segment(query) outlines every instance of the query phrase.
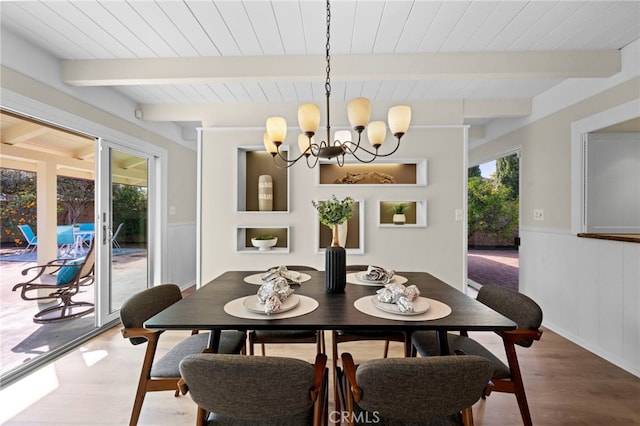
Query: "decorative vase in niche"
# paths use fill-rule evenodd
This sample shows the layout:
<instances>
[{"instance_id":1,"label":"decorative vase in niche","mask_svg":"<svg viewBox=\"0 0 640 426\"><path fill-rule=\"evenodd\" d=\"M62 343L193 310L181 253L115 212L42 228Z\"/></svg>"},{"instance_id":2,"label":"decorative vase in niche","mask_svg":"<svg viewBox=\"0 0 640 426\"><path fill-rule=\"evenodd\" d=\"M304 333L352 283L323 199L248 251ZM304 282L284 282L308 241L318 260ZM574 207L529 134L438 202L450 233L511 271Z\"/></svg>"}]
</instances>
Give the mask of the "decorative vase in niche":
<instances>
[{"instance_id":1,"label":"decorative vase in niche","mask_svg":"<svg viewBox=\"0 0 640 426\"><path fill-rule=\"evenodd\" d=\"M393 217L393 223L397 225L401 225L405 224L406 220L405 214L394 214Z\"/></svg>"},{"instance_id":2,"label":"decorative vase in niche","mask_svg":"<svg viewBox=\"0 0 640 426\"><path fill-rule=\"evenodd\" d=\"M346 252L345 248L339 245L338 229L338 225L333 225L332 230L332 245L326 249L325 256L325 286L327 291L333 293L343 293L346 286Z\"/></svg>"},{"instance_id":3,"label":"decorative vase in niche","mask_svg":"<svg viewBox=\"0 0 640 426\"><path fill-rule=\"evenodd\" d=\"M348 229L348 220L346 220L341 224L336 225L338 229L338 242L340 247L346 248L347 235Z\"/></svg>"},{"instance_id":4,"label":"decorative vase in niche","mask_svg":"<svg viewBox=\"0 0 640 426\"><path fill-rule=\"evenodd\" d=\"M271 175L260 175L258 179L258 195L259 211L273 211L273 183Z\"/></svg>"}]
</instances>

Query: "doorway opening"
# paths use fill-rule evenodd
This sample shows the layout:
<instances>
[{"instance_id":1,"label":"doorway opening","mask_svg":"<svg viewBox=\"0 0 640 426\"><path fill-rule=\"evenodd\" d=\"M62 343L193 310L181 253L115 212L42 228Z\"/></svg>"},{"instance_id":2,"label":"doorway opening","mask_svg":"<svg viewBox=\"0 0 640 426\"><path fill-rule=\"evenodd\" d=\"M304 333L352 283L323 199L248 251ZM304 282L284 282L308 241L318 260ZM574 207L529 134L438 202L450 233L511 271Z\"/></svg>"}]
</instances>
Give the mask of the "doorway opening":
<instances>
[{"instance_id":1,"label":"doorway opening","mask_svg":"<svg viewBox=\"0 0 640 426\"><path fill-rule=\"evenodd\" d=\"M485 285L498 285L516 290L519 288L519 180L519 153L512 153L469 168L468 180L468 237L467 274L468 285L476 290Z\"/></svg>"}]
</instances>

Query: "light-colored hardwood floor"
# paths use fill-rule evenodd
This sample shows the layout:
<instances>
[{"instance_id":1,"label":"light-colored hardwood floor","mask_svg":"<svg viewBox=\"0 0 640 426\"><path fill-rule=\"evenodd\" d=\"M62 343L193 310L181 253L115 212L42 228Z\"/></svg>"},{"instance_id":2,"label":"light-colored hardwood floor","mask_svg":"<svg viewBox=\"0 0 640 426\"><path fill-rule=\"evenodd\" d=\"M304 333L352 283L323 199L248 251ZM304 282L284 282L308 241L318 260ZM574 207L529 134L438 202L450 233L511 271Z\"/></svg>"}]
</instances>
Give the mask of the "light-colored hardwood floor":
<instances>
[{"instance_id":1,"label":"light-colored hardwood floor","mask_svg":"<svg viewBox=\"0 0 640 426\"><path fill-rule=\"evenodd\" d=\"M121 337L116 327L0 392L0 425L127 425L129 417L144 349L140 346L133 346ZM640 425L640 379L618 368L546 329L541 341L519 352L534 425ZM188 395L175 398L171 392L147 393L139 425L189 425L195 423L195 406ZM474 406L475 425L515 425L522 424L514 395L493 393L486 401L481 401ZM355 342L341 345L340 350L352 352L357 362L382 356L382 342ZM314 345L269 345L267 351L269 355L294 356L311 361L314 357ZM493 333L472 333L497 354L503 354L501 343ZM162 349L165 350L185 334L181 332L167 332L163 337ZM392 344L392 356L401 356L400 344ZM424 383L415 383L416 387L429 385Z\"/></svg>"}]
</instances>

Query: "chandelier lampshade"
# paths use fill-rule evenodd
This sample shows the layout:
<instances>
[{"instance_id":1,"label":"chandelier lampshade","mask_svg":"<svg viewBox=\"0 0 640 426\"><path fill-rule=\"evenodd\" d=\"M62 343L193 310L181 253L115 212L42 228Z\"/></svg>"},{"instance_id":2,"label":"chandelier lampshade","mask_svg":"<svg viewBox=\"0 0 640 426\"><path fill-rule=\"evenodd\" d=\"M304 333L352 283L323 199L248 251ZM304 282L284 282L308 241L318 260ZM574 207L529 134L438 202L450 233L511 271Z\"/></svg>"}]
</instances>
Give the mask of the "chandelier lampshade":
<instances>
[{"instance_id":1,"label":"chandelier lampshade","mask_svg":"<svg viewBox=\"0 0 640 426\"><path fill-rule=\"evenodd\" d=\"M385 122L381 121L375 121L368 124L367 133L369 141L372 146L377 149L383 143L386 136L386 126Z\"/></svg>"},{"instance_id":2,"label":"chandelier lampshade","mask_svg":"<svg viewBox=\"0 0 640 426\"><path fill-rule=\"evenodd\" d=\"M318 106L314 104L308 103L299 106L298 111L298 121L300 128L304 134L309 134L314 135L317 131L319 126L320 120L320 110Z\"/></svg>"},{"instance_id":3,"label":"chandelier lampshade","mask_svg":"<svg viewBox=\"0 0 640 426\"><path fill-rule=\"evenodd\" d=\"M271 141L277 146L285 141L287 131L287 127L286 120L281 117L269 117L266 122L266 127L268 136Z\"/></svg>"},{"instance_id":4,"label":"chandelier lampshade","mask_svg":"<svg viewBox=\"0 0 640 426\"><path fill-rule=\"evenodd\" d=\"M311 155L311 146L314 142L314 138L309 138L306 134L302 133L298 136L298 146L300 150L300 151L303 155L307 156Z\"/></svg>"},{"instance_id":5,"label":"chandelier lampshade","mask_svg":"<svg viewBox=\"0 0 640 426\"><path fill-rule=\"evenodd\" d=\"M327 159L335 158L339 166L344 166L345 157L363 163L369 163L380 157L388 157L398 150L402 136L407 132L411 119L411 108L405 105L395 106L389 109L387 118L390 132L396 139L395 147L388 152L382 154L378 151L386 139L387 125L384 121L369 122L371 115L371 103L366 97L353 98L347 105L347 114L350 126L357 133L353 139L351 131L347 130L336 131L333 140L331 139L330 106L331 81L330 76L331 67L330 56L330 28L331 16L329 0L326 0L326 77L325 86L327 119L326 132L326 140L316 143L314 138L320 125L320 109L316 104L306 103L298 107L298 123L302 133L298 137L298 147L301 153L292 159L282 154L280 146L285 142L287 130L286 120L281 117L269 117L266 122L266 132L264 136L264 144L266 149L272 156L277 167L285 166L289 167L304 157L309 168L314 168L320 158ZM361 145L362 134L366 128L371 148L366 148Z\"/></svg>"},{"instance_id":6,"label":"chandelier lampshade","mask_svg":"<svg viewBox=\"0 0 640 426\"><path fill-rule=\"evenodd\" d=\"M389 129L393 135L397 137L397 134L404 135L408 129L410 123L411 117L411 111L410 107L403 105L399 106L395 106L389 109L388 116Z\"/></svg>"},{"instance_id":7,"label":"chandelier lampshade","mask_svg":"<svg viewBox=\"0 0 640 426\"><path fill-rule=\"evenodd\" d=\"M335 132L334 137L334 141L340 141L340 143L350 145L352 141L351 131L347 130L340 130Z\"/></svg>"},{"instance_id":8,"label":"chandelier lampshade","mask_svg":"<svg viewBox=\"0 0 640 426\"><path fill-rule=\"evenodd\" d=\"M359 97L351 100L348 105L347 112L349 121L352 128L356 129L360 128L364 129L369 122L371 110L370 102L367 98Z\"/></svg>"},{"instance_id":9,"label":"chandelier lampshade","mask_svg":"<svg viewBox=\"0 0 640 426\"><path fill-rule=\"evenodd\" d=\"M278 151L277 147L276 146L271 140L269 137L267 132L265 132L263 138L263 140L266 151L273 155L277 153Z\"/></svg>"}]
</instances>

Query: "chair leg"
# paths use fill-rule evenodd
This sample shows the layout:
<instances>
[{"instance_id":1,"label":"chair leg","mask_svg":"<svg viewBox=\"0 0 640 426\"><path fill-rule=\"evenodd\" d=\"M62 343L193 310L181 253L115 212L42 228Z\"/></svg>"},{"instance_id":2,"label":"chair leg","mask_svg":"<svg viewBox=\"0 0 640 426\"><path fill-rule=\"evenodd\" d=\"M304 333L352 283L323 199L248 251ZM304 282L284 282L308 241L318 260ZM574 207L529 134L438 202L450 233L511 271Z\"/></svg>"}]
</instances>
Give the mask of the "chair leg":
<instances>
[{"instance_id":1,"label":"chair leg","mask_svg":"<svg viewBox=\"0 0 640 426\"><path fill-rule=\"evenodd\" d=\"M505 344L505 347L507 358L511 372L511 379L513 386L513 390L516 397L524 426L531 426L532 422L527 400L519 364L516 353L515 346L512 344Z\"/></svg>"},{"instance_id":2,"label":"chair leg","mask_svg":"<svg viewBox=\"0 0 640 426\"><path fill-rule=\"evenodd\" d=\"M474 423L473 418L473 414L472 407L468 407L462 410L462 417L463 425L466 426L473 426Z\"/></svg>"},{"instance_id":3,"label":"chair leg","mask_svg":"<svg viewBox=\"0 0 640 426\"><path fill-rule=\"evenodd\" d=\"M522 419L525 426L531 426L532 422L527 400L521 376L519 371L517 372L518 378L516 379L516 374L513 374L513 379L514 391L518 404Z\"/></svg>"},{"instance_id":4,"label":"chair leg","mask_svg":"<svg viewBox=\"0 0 640 426\"><path fill-rule=\"evenodd\" d=\"M200 426L204 426L207 424L207 420L209 413L204 409L200 407L197 408L196 419L196 425Z\"/></svg>"},{"instance_id":5,"label":"chair leg","mask_svg":"<svg viewBox=\"0 0 640 426\"><path fill-rule=\"evenodd\" d=\"M263 342L261 345L261 352L262 356L265 356L266 355L265 350L265 345Z\"/></svg>"},{"instance_id":6,"label":"chair leg","mask_svg":"<svg viewBox=\"0 0 640 426\"><path fill-rule=\"evenodd\" d=\"M338 378L337 369L338 352L337 345L337 333L334 331L332 331L332 362L334 382L334 396L335 412L340 413L341 409Z\"/></svg>"},{"instance_id":7,"label":"chair leg","mask_svg":"<svg viewBox=\"0 0 640 426\"><path fill-rule=\"evenodd\" d=\"M383 358L387 358L388 356L388 354L390 342L389 340L385 340L384 350L383 354Z\"/></svg>"},{"instance_id":8,"label":"chair leg","mask_svg":"<svg viewBox=\"0 0 640 426\"><path fill-rule=\"evenodd\" d=\"M131 426L136 426L138 422L146 393L148 380L150 379L150 373L157 346L157 335L156 338L148 340L145 356L141 370L139 381L129 424Z\"/></svg>"}]
</instances>

